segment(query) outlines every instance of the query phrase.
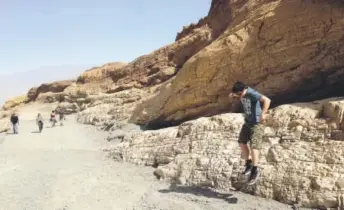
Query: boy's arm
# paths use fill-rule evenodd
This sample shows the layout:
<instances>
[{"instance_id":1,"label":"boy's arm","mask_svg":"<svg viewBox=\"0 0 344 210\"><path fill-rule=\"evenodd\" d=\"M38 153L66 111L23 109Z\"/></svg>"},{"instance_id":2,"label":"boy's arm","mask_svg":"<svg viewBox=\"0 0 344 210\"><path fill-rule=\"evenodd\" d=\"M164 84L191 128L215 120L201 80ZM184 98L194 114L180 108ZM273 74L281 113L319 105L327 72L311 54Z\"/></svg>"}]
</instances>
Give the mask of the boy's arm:
<instances>
[{"instance_id":1,"label":"boy's arm","mask_svg":"<svg viewBox=\"0 0 344 210\"><path fill-rule=\"evenodd\" d=\"M263 103L262 112L264 115L268 110L269 108L271 103L271 99L266 96L262 94L257 91L254 90L248 93L254 100L258 100Z\"/></svg>"},{"instance_id":2,"label":"boy's arm","mask_svg":"<svg viewBox=\"0 0 344 210\"><path fill-rule=\"evenodd\" d=\"M262 112L264 114L267 112L269 108L271 103L271 99L263 95L260 97L260 101L263 103Z\"/></svg>"}]
</instances>

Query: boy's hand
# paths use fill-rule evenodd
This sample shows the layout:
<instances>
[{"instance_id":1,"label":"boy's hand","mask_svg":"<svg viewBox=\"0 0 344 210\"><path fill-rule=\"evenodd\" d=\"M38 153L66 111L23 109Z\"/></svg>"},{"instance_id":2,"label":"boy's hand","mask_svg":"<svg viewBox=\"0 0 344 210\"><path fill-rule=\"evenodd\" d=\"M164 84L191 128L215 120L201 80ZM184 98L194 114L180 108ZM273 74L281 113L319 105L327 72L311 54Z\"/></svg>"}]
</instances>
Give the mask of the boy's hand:
<instances>
[{"instance_id":1,"label":"boy's hand","mask_svg":"<svg viewBox=\"0 0 344 210\"><path fill-rule=\"evenodd\" d=\"M237 98L237 95L233 93L231 93L227 96L230 98Z\"/></svg>"},{"instance_id":2,"label":"boy's hand","mask_svg":"<svg viewBox=\"0 0 344 210\"><path fill-rule=\"evenodd\" d=\"M260 117L260 122L264 123L266 119L266 114L264 113L262 113Z\"/></svg>"},{"instance_id":3,"label":"boy's hand","mask_svg":"<svg viewBox=\"0 0 344 210\"><path fill-rule=\"evenodd\" d=\"M266 112L262 112L260 117L260 121L261 123L265 123L268 116Z\"/></svg>"}]
</instances>

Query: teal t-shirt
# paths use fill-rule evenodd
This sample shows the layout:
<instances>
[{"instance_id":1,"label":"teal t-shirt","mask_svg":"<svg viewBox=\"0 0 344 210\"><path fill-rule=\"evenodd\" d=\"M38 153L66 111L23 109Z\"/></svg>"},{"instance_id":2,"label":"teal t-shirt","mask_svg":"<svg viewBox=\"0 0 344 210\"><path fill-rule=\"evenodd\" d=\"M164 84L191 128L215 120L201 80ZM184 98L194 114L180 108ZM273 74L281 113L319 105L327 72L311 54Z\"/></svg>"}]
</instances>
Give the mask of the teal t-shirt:
<instances>
[{"instance_id":1,"label":"teal t-shirt","mask_svg":"<svg viewBox=\"0 0 344 210\"><path fill-rule=\"evenodd\" d=\"M249 87L248 87L247 91L244 97L242 97L241 101L243 105L245 116L245 120L248 124L249 123L255 124L260 122L260 118L262 111L260 104L260 101L259 101L262 96L259 92Z\"/></svg>"}]
</instances>

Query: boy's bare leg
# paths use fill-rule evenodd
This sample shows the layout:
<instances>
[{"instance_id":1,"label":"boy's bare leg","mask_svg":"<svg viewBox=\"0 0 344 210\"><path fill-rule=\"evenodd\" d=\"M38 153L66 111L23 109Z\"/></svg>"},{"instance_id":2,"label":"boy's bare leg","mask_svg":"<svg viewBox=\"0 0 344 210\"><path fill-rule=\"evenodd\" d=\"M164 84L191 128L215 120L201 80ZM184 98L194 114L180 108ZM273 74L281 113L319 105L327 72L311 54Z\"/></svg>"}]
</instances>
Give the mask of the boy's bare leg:
<instances>
[{"instance_id":1,"label":"boy's bare leg","mask_svg":"<svg viewBox=\"0 0 344 210\"><path fill-rule=\"evenodd\" d=\"M259 158L259 151L260 150L254 149L251 150L252 160L252 165L254 166L258 166Z\"/></svg>"},{"instance_id":2,"label":"boy's bare leg","mask_svg":"<svg viewBox=\"0 0 344 210\"><path fill-rule=\"evenodd\" d=\"M242 154L242 158L245 160L251 159L250 158L250 150L247 144L244 144L240 143L240 146Z\"/></svg>"},{"instance_id":3,"label":"boy's bare leg","mask_svg":"<svg viewBox=\"0 0 344 210\"><path fill-rule=\"evenodd\" d=\"M251 173L252 166L252 162L250 156L250 150L247 144L240 143L240 146L242 154L242 158L245 159L245 169L242 173L242 174L247 175Z\"/></svg>"}]
</instances>

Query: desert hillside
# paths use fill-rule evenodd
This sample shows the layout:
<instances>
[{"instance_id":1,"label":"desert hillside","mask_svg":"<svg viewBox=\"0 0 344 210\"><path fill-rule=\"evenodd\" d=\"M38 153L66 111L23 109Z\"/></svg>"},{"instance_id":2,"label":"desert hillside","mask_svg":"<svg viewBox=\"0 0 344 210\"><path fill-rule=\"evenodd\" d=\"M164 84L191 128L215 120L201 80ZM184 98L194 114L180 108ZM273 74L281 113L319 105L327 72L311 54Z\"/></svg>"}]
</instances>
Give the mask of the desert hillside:
<instances>
[{"instance_id":1,"label":"desert hillside","mask_svg":"<svg viewBox=\"0 0 344 210\"><path fill-rule=\"evenodd\" d=\"M240 80L270 97L273 103L265 132L262 165L262 179L249 193L291 204L296 203L306 207L344 208L344 158L343 90L344 62L344 2L340 0L324 1L241 0L213 0L208 14L198 22L185 27L177 34L175 42L140 57L129 63L114 62L90 69L78 78L41 85L29 90L27 96L9 100L0 112L0 117L7 117L16 106L24 106L28 103L60 103L55 109L77 114L77 120L81 123L94 125L109 132L108 140L122 142L109 150L115 160L157 167L155 174L159 179L165 179L182 184L220 188L225 189L238 187L238 171L243 164L237 142L239 129L244 121L236 102L229 100L228 95L234 82ZM0 118L0 132L6 130L8 122ZM132 124L141 125L143 130L131 129Z\"/></svg>"}]
</instances>

